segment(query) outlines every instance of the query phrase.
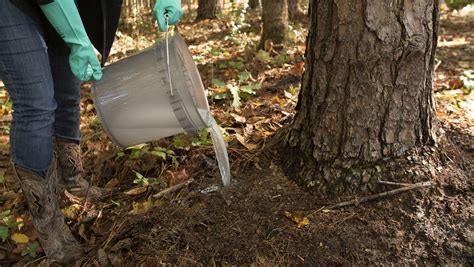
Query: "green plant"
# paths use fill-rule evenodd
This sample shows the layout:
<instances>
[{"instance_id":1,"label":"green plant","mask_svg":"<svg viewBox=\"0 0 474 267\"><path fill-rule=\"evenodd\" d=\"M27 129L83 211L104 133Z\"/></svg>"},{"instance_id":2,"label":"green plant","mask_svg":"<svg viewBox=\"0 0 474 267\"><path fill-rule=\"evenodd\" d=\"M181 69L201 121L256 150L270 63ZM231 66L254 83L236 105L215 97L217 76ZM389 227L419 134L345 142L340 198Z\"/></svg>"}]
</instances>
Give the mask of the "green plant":
<instances>
[{"instance_id":1,"label":"green plant","mask_svg":"<svg viewBox=\"0 0 474 267\"><path fill-rule=\"evenodd\" d=\"M275 67L278 66L283 66L286 62L287 60L287 58L284 53L280 54L276 55L278 56L273 57L270 53L263 50L259 50L256 55L256 59L261 62L268 64Z\"/></svg>"},{"instance_id":2,"label":"green plant","mask_svg":"<svg viewBox=\"0 0 474 267\"><path fill-rule=\"evenodd\" d=\"M157 146L150 152L152 155L157 156L161 158L166 161L167 160L171 160L173 166L177 167L179 164L178 160L177 160L175 152L173 150Z\"/></svg>"},{"instance_id":3,"label":"green plant","mask_svg":"<svg viewBox=\"0 0 474 267\"><path fill-rule=\"evenodd\" d=\"M126 149L130 151L129 158L137 158L144 154L148 153L150 148L148 144L140 144Z\"/></svg>"},{"instance_id":4,"label":"green plant","mask_svg":"<svg viewBox=\"0 0 474 267\"><path fill-rule=\"evenodd\" d=\"M21 251L21 255L24 256L28 255L33 258L35 258L37 254L36 253L36 252L39 247L39 246L38 242L34 241L36 242L28 243L28 245Z\"/></svg>"},{"instance_id":5,"label":"green plant","mask_svg":"<svg viewBox=\"0 0 474 267\"><path fill-rule=\"evenodd\" d=\"M214 89L214 93L212 97L217 100L222 99L226 99L228 95L227 94L226 89L229 90L232 96L232 106L236 108L240 107L241 103L241 98L247 98L251 95L256 95L256 90L261 88L261 84L257 83L254 83L252 77L250 73L247 69L244 69L238 73L238 80L233 79L226 83L220 80L214 79L212 80L212 84Z\"/></svg>"},{"instance_id":6,"label":"green plant","mask_svg":"<svg viewBox=\"0 0 474 267\"><path fill-rule=\"evenodd\" d=\"M133 171L136 177L136 179L132 182L140 186L145 187L150 191L157 191L164 187L166 184L162 178L149 178L136 171Z\"/></svg>"},{"instance_id":7,"label":"green plant","mask_svg":"<svg viewBox=\"0 0 474 267\"><path fill-rule=\"evenodd\" d=\"M89 125L90 128L95 131L98 131L102 129L102 125L100 120L98 116L94 116L90 122Z\"/></svg>"},{"instance_id":8,"label":"green plant","mask_svg":"<svg viewBox=\"0 0 474 267\"><path fill-rule=\"evenodd\" d=\"M3 125L2 128L4 133L6 134L10 134L10 125Z\"/></svg>"},{"instance_id":9,"label":"green plant","mask_svg":"<svg viewBox=\"0 0 474 267\"><path fill-rule=\"evenodd\" d=\"M209 129L205 128L204 128L200 130L198 137L193 138L192 141L192 145L195 146L201 146L212 145L212 142Z\"/></svg>"},{"instance_id":10,"label":"green plant","mask_svg":"<svg viewBox=\"0 0 474 267\"><path fill-rule=\"evenodd\" d=\"M240 4L236 3L232 3L232 7L228 13L222 15L230 18L230 34L223 39L228 40L235 44L242 45L246 45L246 42L240 38L242 34L242 28L250 26L247 22L246 24L245 19L247 12L245 5Z\"/></svg>"},{"instance_id":11,"label":"green plant","mask_svg":"<svg viewBox=\"0 0 474 267\"><path fill-rule=\"evenodd\" d=\"M473 71L465 70L461 76L460 79L463 83L464 93L467 95L471 93L474 89L474 73Z\"/></svg>"},{"instance_id":12,"label":"green plant","mask_svg":"<svg viewBox=\"0 0 474 267\"><path fill-rule=\"evenodd\" d=\"M469 4L474 4L474 0L446 0L445 3L451 8L453 8L458 9L463 7Z\"/></svg>"},{"instance_id":13,"label":"green plant","mask_svg":"<svg viewBox=\"0 0 474 267\"><path fill-rule=\"evenodd\" d=\"M10 210L6 210L0 213L0 215L1 224L0 227L0 237L3 243L4 242L8 239L8 238L10 234L10 231L19 225L19 222L16 221L14 215L12 215Z\"/></svg>"}]
</instances>

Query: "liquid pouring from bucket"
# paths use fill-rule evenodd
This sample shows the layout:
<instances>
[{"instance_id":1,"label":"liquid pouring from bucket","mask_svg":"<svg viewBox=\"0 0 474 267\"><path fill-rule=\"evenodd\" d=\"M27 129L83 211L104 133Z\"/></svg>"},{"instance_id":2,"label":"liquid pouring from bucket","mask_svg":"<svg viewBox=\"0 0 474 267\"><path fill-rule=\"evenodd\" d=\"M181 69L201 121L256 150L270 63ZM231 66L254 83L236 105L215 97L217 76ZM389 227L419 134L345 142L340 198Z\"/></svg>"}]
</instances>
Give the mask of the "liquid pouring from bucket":
<instances>
[{"instance_id":1,"label":"liquid pouring from bucket","mask_svg":"<svg viewBox=\"0 0 474 267\"><path fill-rule=\"evenodd\" d=\"M103 76L102 80L94 82L92 89L94 104L100 119L109 137L121 148L125 148L182 133L195 133L204 128L209 128L224 187L230 185L230 168L226 145L221 133L220 128L212 116L200 75L189 50L184 40L178 32L167 31L163 37L158 39L154 46L107 66L103 71Z\"/></svg>"}]
</instances>

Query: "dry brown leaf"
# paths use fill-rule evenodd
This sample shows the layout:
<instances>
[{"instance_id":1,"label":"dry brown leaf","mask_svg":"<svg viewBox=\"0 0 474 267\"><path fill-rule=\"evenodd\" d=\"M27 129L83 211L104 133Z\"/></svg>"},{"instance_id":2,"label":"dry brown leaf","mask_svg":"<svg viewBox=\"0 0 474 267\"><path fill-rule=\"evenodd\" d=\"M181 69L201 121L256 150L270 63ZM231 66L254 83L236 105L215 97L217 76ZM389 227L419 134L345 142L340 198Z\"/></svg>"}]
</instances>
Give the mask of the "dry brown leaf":
<instances>
[{"instance_id":1,"label":"dry brown leaf","mask_svg":"<svg viewBox=\"0 0 474 267\"><path fill-rule=\"evenodd\" d=\"M112 179L108 181L106 185L103 187L108 188L114 188L119 184L119 180L116 178L112 178Z\"/></svg>"},{"instance_id":2,"label":"dry brown leaf","mask_svg":"<svg viewBox=\"0 0 474 267\"><path fill-rule=\"evenodd\" d=\"M125 192L126 195L133 196L139 195L147 191L147 188L145 187L135 187Z\"/></svg>"},{"instance_id":3,"label":"dry brown leaf","mask_svg":"<svg viewBox=\"0 0 474 267\"><path fill-rule=\"evenodd\" d=\"M242 123L242 124L246 122L246 118L243 116L238 115L234 113L230 113L230 114L234 119L237 122Z\"/></svg>"},{"instance_id":4,"label":"dry brown leaf","mask_svg":"<svg viewBox=\"0 0 474 267\"><path fill-rule=\"evenodd\" d=\"M300 76L304 73L305 67L304 69L305 63L304 61L296 63L295 63L292 69L292 72L296 75Z\"/></svg>"},{"instance_id":5,"label":"dry brown leaf","mask_svg":"<svg viewBox=\"0 0 474 267\"><path fill-rule=\"evenodd\" d=\"M257 145L249 143L246 142L244 137L241 135L237 133L235 135L237 139L239 142L240 143L249 150L253 150L257 148Z\"/></svg>"},{"instance_id":6,"label":"dry brown leaf","mask_svg":"<svg viewBox=\"0 0 474 267\"><path fill-rule=\"evenodd\" d=\"M182 169L182 170L175 172L169 171L168 169L167 173L170 175L167 180L168 180L169 187L174 185L179 184L189 179L189 175L187 174L186 169Z\"/></svg>"}]
</instances>

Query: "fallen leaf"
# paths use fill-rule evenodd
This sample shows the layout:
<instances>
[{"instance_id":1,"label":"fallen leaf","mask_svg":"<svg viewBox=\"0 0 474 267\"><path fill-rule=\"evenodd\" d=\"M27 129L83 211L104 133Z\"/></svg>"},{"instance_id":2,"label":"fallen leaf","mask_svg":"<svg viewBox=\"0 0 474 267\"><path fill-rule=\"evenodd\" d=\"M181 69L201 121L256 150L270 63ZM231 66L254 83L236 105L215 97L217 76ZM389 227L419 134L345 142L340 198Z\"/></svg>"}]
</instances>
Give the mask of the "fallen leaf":
<instances>
[{"instance_id":1,"label":"fallen leaf","mask_svg":"<svg viewBox=\"0 0 474 267\"><path fill-rule=\"evenodd\" d=\"M451 80L449 81L449 85L451 89L457 89L462 87L464 83L463 82L463 81L459 79L454 79L456 80Z\"/></svg>"},{"instance_id":2,"label":"fallen leaf","mask_svg":"<svg viewBox=\"0 0 474 267\"><path fill-rule=\"evenodd\" d=\"M230 115L234 118L236 122L240 123L244 123L246 122L246 118L243 116L238 115L234 113L230 113Z\"/></svg>"},{"instance_id":3,"label":"fallen leaf","mask_svg":"<svg viewBox=\"0 0 474 267\"><path fill-rule=\"evenodd\" d=\"M237 139L239 142L240 143L249 150L253 150L257 148L257 145L249 143L246 142L244 137L241 135L237 133L235 135Z\"/></svg>"},{"instance_id":4,"label":"fallen leaf","mask_svg":"<svg viewBox=\"0 0 474 267\"><path fill-rule=\"evenodd\" d=\"M63 214L66 218L73 219L77 216L78 212L79 211L81 210L81 206L78 204L73 204L69 206L64 208L61 210Z\"/></svg>"},{"instance_id":5,"label":"fallen leaf","mask_svg":"<svg viewBox=\"0 0 474 267\"><path fill-rule=\"evenodd\" d=\"M116 178L112 178L114 179L109 180L104 187L107 188L114 188L119 184L119 180Z\"/></svg>"},{"instance_id":6,"label":"fallen leaf","mask_svg":"<svg viewBox=\"0 0 474 267\"><path fill-rule=\"evenodd\" d=\"M27 247L27 243L17 243L15 248L12 249L12 253L16 254L20 254L23 250L24 249Z\"/></svg>"},{"instance_id":7,"label":"fallen leaf","mask_svg":"<svg viewBox=\"0 0 474 267\"><path fill-rule=\"evenodd\" d=\"M183 182L189 179L189 175L187 174L186 169L182 169L182 170L175 172L173 172L169 170L167 172L170 176L169 175L168 180L169 186L172 186Z\"/></svg>"},{"instance_id":8,"label":"fallen leaf","mask_svg":"<svg viewBox=\"0 0 474 267\"><path fill-rule=\"evenodd\" d=\"M11 239L17 243L22 243L20 244L28 243L29 239L27 235L20 233L16 233L11 236Z\"/></svg>"},{"instance_id":9,"label":"fallen leaf","mask_svg":"<svg viewBox=\"0 0 474 267\"><path fill-rule=\"evenodd\" d=\"M145 187L136 187L134 188L133 188L125 192L126 195L132 196L139 195L147 191L147 188Z\"/></svg>"},{"instance_id":10,"label":"fallen leaf","mask_svg":"<svg viewBox=\"0 0 474 267\"><path fill-rule=\"evenodd\" d=\"M131 212L130 210L130 214L136 215L143 214L147 212L152 208L153 204L152 200L150 199L147 200L143 202L136 202L134 201L132 205L133 207Z\"/></svg>"},{"instance_id":11,"label":"fallen leaf","mask_svg":"<svg viewBox=\"0 0 474 267\"><path fill-rule=\"evenodd\" d=\"M304 73L305 67L304 69L305 63L306 62L302 61L294 64L292 69L293 73L299 76L300 76Z\"/></svg>"},{"instance_id":12,"label":"fallen leaf","mask_svg":"<svg viewBox=\"0 0 474 267\"><path fill-rule=\"evenodd\" d=\"M302 212L297 212L291 213L287 211L285 211L285 216L291 220L295 223L296 223L298 228L300 228L309 224L310 223L309 219L305 216L304 216Z\"/></svg>"}]
</instances>

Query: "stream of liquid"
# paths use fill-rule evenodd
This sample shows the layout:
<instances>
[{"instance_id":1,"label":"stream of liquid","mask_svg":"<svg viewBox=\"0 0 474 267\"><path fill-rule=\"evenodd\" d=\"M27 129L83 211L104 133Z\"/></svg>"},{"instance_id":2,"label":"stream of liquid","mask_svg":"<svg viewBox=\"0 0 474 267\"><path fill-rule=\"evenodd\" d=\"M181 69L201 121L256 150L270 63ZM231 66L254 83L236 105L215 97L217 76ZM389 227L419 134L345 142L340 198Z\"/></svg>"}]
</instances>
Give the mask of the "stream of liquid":
<instances>
[{"instance_id":1,"label":"stream of liquid","mask_svg":"<svg viewBox=\"0 0 474 267\"><path fill-rule=\"evenodd\" d=\"M214 149L216 156L223 185L225 187L229 186L231 182L230 167L228 155L225 142L223 137L219 126L209 111L201 109L198 110L201 116L206 122L209 127Z\"/></svg>"}]
</instances>

